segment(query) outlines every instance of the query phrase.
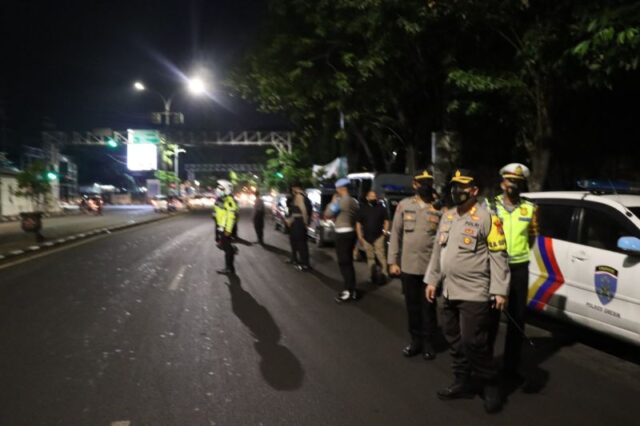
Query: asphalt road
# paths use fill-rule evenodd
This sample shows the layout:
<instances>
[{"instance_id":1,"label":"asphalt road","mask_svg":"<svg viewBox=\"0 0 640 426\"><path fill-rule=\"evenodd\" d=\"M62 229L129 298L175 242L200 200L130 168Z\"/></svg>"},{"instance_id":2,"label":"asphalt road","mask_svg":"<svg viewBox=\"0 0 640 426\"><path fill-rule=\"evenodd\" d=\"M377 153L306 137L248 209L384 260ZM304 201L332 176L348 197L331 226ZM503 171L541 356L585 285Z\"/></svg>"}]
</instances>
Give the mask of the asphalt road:
<instances>
[{"instance_id":1,"label":"asphalt road","mask_svg":"<svg viewBox=\"0 0 640 426\"><path fill-rule=\"evenodd\" d=\"M528 327L537 349L525 351L537 386L527 392L509 388L508 402L501 414L486 416L480 399L440 402L434 391L450 383L449 357L443 344L435 362L402 358L400 351L407 340L404 309L398 281L379 288L363 284L364 299L347 307L334 304L333 297L341 285L331 249L312 250L313 273L297 272L283 262L288 248L286 236L267 229L267 248L240 243L236 279L215 274L223 264L223 254L212 243L213 225L206 214L191 214L99 237L47 252L13 265L0 266L0 425L102 425L106 426L171 425L444 425L637 424L639 416L640 370L637 348L537 318L542 328ZM252 227L245 222L240 228L240 237L254 241ZM366 279L363 266L358 266L359 282Z\"/></svg>"}]
</instances>

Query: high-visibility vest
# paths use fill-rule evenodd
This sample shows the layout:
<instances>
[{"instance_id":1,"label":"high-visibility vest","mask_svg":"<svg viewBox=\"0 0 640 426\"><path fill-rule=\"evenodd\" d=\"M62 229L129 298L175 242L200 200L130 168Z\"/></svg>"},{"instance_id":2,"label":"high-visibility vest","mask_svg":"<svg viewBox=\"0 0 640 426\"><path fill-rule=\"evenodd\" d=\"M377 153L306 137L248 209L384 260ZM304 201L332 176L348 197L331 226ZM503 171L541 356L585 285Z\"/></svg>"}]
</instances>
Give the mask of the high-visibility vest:
<instances>
[{"instance_id":1,"label":"high-visibility vest","mask_svg":"<svg viewBox=\"0 0 640 426\"><path fill-rule=\"evenodd\" d=\"M528 262L530 254L530 239L538 235L536 206L529 201L522 199L518 205L510 212L505 208L504 201L504 195L499 195L489 202L489 206L492 212L500 219L506 240L509 259L509 264L516 264Z\"/></svg>"},{"instance_id":2,"label":"high-visibility vest","mask_svg":"<svg viewBox=\"0 0 640 426\"><path fill-rule=\"evenodd\" d=\"M228 195L217 199L214 208L215 211L216 225L220 230L230 234L232 232L237 220L238 206L232 196Z\"/></svg>"}]
</instances>

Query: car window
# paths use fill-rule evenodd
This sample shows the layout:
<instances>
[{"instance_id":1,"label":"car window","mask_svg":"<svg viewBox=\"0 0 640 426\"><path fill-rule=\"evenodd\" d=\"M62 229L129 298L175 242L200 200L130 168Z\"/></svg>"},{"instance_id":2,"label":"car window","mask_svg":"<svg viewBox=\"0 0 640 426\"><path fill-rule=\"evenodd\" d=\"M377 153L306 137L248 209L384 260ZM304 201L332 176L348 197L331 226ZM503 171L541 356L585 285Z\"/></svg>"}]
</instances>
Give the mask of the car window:
<instances>
[{"instance_id":1,"label":"car window","mask_svg":"<svg viewBox=\"0 0 640 426\"><path fill-rule=\"evenodd\" d=\"M574 211L574 206L558 204L541 204L538 205L538 213L539 231L540 235L566 241L570 240L571 221Z\"/></svg>"},{"instance_id":2,"label":"car window","mask_svg":"<svg viewBox=\"0 0 640 426\"><path fill-rule=\"evenodd\" d=\"M637 236L638 232L634 233L631 227L624 225L623 221L616 217L617 212L613 211L609 212L598 209L585 207L583 213L582 224L579 239L580 243L592 247L611 251L622 252L617 246L617 242L620 237L627 236Z\"/></svg>"}]
</instances>

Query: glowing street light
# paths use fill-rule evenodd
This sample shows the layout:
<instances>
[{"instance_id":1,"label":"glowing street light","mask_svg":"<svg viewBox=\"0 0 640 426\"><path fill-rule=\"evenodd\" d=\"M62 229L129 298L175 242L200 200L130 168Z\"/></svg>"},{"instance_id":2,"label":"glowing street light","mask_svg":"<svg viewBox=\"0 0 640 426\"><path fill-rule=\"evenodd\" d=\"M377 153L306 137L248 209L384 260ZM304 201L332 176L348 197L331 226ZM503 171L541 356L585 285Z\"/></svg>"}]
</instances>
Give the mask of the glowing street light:
<instances>
[{"instance_id":1,"label":"glowing street light","mask_svg":"<svg viewBox=\"0 0 640 426\"><path fill-rule=\"evenodd\" d=\"M194 78L189 79L187 83L188 88L191 93L195 95L201 95L205 93L206 91L206 86L204 82L201 78L197 77L192 77Z\"/></svg>"},{"instance_id":2,"label":"glowing street light","mask_svg":"<svg viewBox=\"0 0 640 426\"><path fill-rule=\"evenodd\" d=\"M139 81L136 81L133 86L135 90L140 91L144 91L145 89L145 87L143 83Z\"/></svg>"}]
</instances>

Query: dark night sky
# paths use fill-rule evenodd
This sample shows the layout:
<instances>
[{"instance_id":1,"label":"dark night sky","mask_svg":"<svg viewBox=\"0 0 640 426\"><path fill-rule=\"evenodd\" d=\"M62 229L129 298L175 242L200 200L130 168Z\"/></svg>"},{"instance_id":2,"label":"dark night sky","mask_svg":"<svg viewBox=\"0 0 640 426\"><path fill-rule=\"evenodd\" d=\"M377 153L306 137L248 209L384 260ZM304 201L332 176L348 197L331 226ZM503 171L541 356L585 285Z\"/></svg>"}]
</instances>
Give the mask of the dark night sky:
<instances>
[{"instance_id":1,"label":"dark night sky","mask_svg":"<svg viewBox=\"0 0 640 426\"><path fill-rule=\"evenodd\" d=\"M0 70L0 105L4 111L5 142L3 148L16 156L20 146L37 144L44 122L52 122L58 130L88 130L108 127L116 129L149 127L148 112L162 110L162 104L159 98L150 93L141 94L132 90L132 82L138 79L167 96L183 86L176 69L188 76L201 67L209 71L213 84L227 77L229 71L256 40L260 24L266 13L266 0L56 0L1 0L0 12L1 63ZM177 94L171 110L185 113L185 127L218 130L282 129L288 127L285 120L258 114L253 106L228 96L225 89L219 86L214 92L217 101L190 98L187 94Z\"/></svg>"}]
</instances>

